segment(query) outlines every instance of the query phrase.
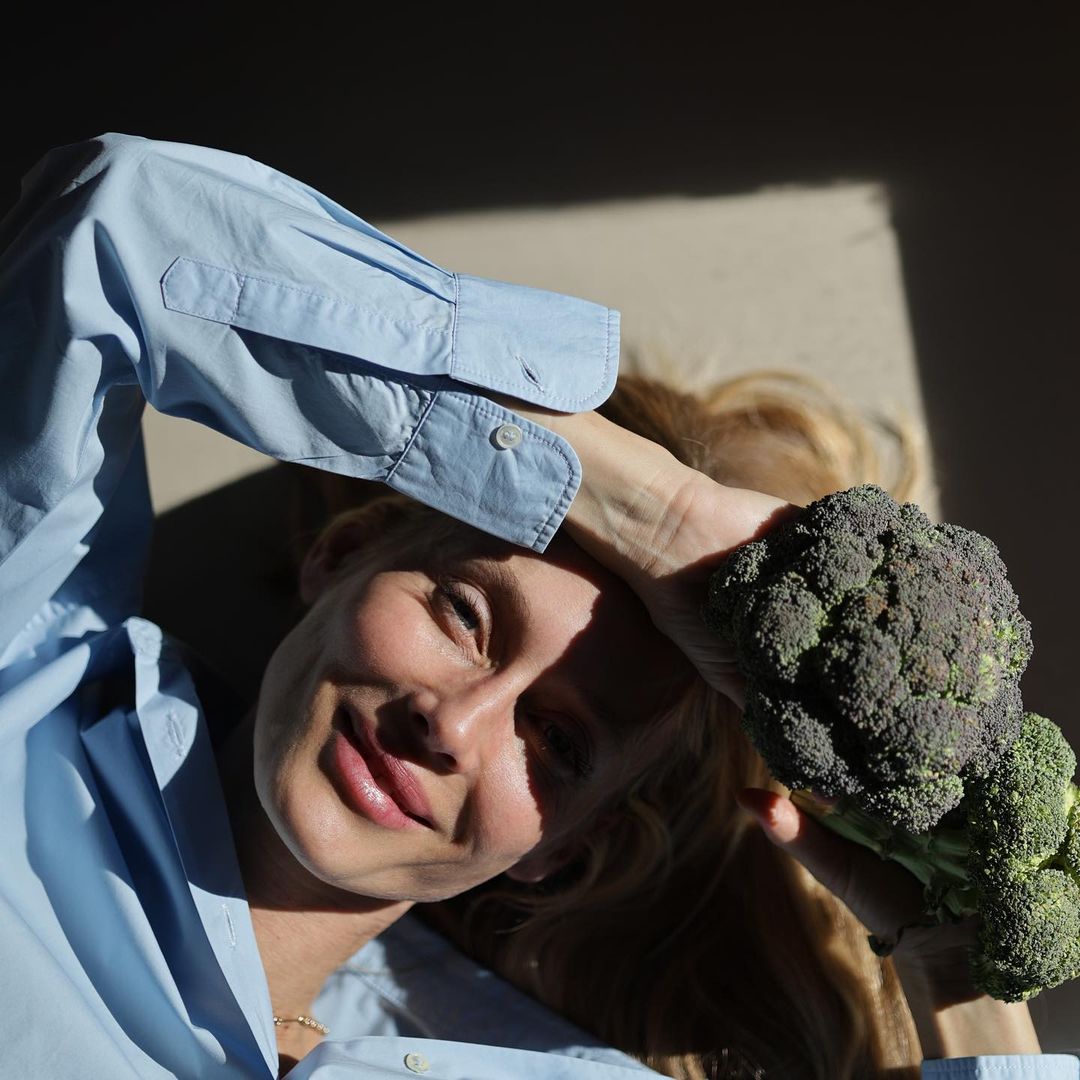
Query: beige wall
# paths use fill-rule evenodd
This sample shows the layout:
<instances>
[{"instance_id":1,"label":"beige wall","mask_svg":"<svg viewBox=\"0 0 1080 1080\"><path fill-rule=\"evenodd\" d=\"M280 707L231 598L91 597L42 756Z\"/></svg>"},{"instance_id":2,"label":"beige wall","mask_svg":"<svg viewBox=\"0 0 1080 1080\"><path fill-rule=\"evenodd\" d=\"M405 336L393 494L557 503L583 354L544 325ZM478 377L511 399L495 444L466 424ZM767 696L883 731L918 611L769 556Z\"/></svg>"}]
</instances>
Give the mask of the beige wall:
<instances>
[{"instance_id":1,"label":"beige wall","mask_svg":"<svg viewBox=\"0 0 1080 1080\"><path fill-rule=\"evenodd\" d=\"M884 194L878 185L865 183L770 190L753 195L692 198L671 197L538 210L480 212L377 223L389 234L442 265L463 272L584 296L622 311L623 369L672 374L694 385L761 368L789 368L821 378L854 403L923 428L923 414L895 242ZM196 425L148 413L145 423L154 503L159 511L263 465L260 456ZM936 506L933 485L927 483L918 499L932 512Z\"/></svg>"}]
</instances>

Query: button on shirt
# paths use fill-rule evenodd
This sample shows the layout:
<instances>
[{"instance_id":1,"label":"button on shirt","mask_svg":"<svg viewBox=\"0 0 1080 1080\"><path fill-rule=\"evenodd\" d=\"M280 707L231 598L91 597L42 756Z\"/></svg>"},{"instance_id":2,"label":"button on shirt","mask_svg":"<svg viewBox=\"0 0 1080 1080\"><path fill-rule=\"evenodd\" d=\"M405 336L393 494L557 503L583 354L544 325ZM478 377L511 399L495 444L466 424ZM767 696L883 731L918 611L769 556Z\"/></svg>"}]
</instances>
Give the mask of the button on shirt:
<instances>
[{"instance_id":1,"label":"button on shirt","mask_svg":"<svg viewBox=\"0 0 1080 1080\"><path fill-rule=\"evenodd\" d=\"M493 392L566 412L589 410L610 395L617 369L618 314L578 299L447 272L389 238L317 191L251 159L193 146L111 134L50 152L25 178L21 200L0 225L0 884L0 1004L5 1040L4 1073L24 1077L275 1077L279 1068L272 1012L199 696L179 649L158 627L140 617L140 584L151 520L140 420L143 404L206 424L272 457L375 480L504 539L543 553L581 482L580 464L567 442L488 399ZM341 1025L290 1072L292 1080L378 1077L614 1079L643 1071L525 998L515 1045L507 1047L499 1007L412 1024L348 964L326 984L315 1015L382 1015L365 1031ZM1032 1058L997 1061L995 1076L1077 1077L1076 1059ZM969 1060L924 1064L924 1075L975 1076L981 1063ZM441 963L430 970L431 987L469 984L459 967ZM495 981L499 1001L517 993Z\"/></svg>"}]
</instances>

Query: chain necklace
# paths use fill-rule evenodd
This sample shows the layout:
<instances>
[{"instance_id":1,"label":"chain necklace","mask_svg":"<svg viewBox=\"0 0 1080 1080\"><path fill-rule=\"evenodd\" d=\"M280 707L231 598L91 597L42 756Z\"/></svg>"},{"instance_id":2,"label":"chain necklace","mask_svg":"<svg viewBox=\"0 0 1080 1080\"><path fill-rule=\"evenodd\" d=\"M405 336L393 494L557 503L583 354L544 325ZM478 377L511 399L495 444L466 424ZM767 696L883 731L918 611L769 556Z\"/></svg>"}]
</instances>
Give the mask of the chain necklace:
<instances>
[{"instance_id":1,"label":"chain necklace","mask_svg":"<svg viewBox=\"0 0 1080 1080\"><path fill-rule=\"evenodd\" d=\"M281 1017L275 1014L272 1019L276 1028L291 1023L298 1023L314 1030L324 1036L329 1034L329 1029L325 1026L313 1018L304 1015L300 1015L294 1018L287 1018Z\"/></svg>"}]
</instances>

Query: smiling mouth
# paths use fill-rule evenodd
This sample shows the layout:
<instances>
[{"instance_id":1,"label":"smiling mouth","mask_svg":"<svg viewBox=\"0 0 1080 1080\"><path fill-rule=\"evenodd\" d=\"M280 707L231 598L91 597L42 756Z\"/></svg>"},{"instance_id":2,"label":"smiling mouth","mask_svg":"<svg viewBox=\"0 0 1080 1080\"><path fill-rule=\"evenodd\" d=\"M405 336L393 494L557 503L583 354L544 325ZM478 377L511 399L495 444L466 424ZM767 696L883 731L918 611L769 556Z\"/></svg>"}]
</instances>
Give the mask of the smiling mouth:
<instances>
[{"instance_id":1,"label":"smiling mouth","mask_svg":"<svg viewBox=\"0 0 1080 1080\"><path fill-rule=\"evenodd\" d=\"M366 816L374 816L383 824L401 828L407 820L395 820L399 817L434 830L430 805L420 785L404 761L382 749L375 738L369 738L363 722L349 707L342 707L337 714L334 725L353 752L353 760L340 760L339 772L343 773L354 795L353 802L359 801Z\"/></svg>"}]
</instances>

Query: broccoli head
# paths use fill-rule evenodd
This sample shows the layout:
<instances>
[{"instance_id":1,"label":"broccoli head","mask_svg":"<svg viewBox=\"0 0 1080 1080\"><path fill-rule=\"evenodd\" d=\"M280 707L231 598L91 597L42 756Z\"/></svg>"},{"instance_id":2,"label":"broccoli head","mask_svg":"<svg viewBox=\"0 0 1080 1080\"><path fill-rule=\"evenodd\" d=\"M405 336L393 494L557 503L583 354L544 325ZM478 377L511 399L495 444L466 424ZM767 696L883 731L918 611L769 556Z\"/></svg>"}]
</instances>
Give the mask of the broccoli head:
<instances>
[{"instance_id":1,"label":"broccoli head","mask_svg":"<svg viewBox=\"0 0 1080 1080\"><path fill-rule=\"evenodd\" d=\"M977 909L982 916L978 950L972 962L978 984L992 996L1007 1001L1019 1001L1080 974L1080 798L1072 781L1077 757L1056 724L1036 714L1027 713L1019 737L987 777L970 784L964 802L970 846L967 874L977 893Z\"/></svg>"},{"instance_id":2,"label":"broccoli head","mask_svg":"<svg viewBox=\"0 0 1080 1080\"><path fill-rule=\"evenodd\" d=\"M811 789L828 796L851 796L870 814L915 833L924 832L960 803L968 780L987 776L1018 735L1023 714L1018 681L1031 655L1030 625L1021 612L995 545L982 535L951 525L935 525L913 504L899 505L879 487L866 485L820 499L761 539L735 550L712 576L702 614L707 626L734 643L737 661L747 680L744 728L778 780L790 787Z\"/></svg>"},{"instance_id":3,"label":"broccoli head","mask_svg":"<svg viewBox=\"0 0 1080 1080\"><path fill-rule=\"evenodd\" d=\"M976 914L982 917L970 959L973 981L979 989L1002 1001L1018 1002L1080 975L1080 793L1072 780L1077 758L1056 724L1037 714L1025 713L1019 735L986 777L969 780L961 804L927 833L916 835L884 822L843 798L828 808L806 798L803 792L792 793L795 802L837 833L907 867L924 885L924 913L944 922Z\"/></svg>"}]
</instances>

